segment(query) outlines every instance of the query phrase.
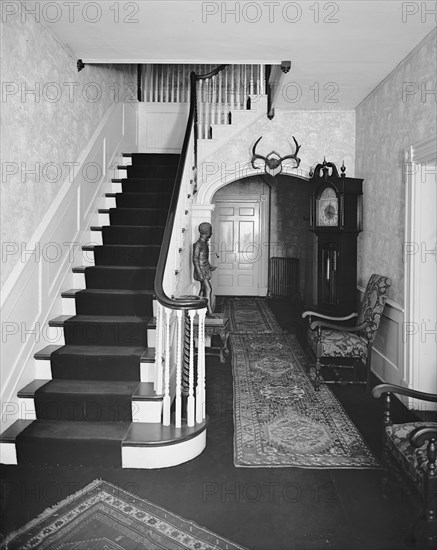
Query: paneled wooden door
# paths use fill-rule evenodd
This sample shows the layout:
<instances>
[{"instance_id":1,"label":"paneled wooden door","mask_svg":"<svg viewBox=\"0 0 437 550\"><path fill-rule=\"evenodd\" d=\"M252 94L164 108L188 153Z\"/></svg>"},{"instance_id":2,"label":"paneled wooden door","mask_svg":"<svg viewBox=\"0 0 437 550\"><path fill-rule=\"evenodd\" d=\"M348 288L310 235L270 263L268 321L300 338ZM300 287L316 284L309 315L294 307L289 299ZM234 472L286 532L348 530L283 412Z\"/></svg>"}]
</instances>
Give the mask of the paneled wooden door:
<instances>
[{"instance_id":1,"label":"paneled wooden door","mask_svg":"<svg viewBox=\"0 0 437 550\"><path fill-rule=\"evenodd\" d=\"M217 266L212 279L213 288L216 295L247 296L266 295L266 288L264 272L267 268L267 247L263 246L261 213L262 209L259 201L226 201L218 200L213 215L213 234L210 245L212 254L211 263Z\"/></svg>"}]
</instances>

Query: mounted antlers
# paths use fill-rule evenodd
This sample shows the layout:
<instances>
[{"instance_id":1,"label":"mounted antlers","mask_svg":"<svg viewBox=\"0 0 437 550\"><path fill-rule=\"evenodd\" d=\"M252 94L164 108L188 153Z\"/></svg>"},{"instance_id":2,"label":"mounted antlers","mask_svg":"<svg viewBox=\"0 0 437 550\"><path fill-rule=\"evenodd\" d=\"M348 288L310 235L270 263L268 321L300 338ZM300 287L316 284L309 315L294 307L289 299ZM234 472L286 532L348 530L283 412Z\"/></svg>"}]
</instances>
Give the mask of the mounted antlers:
<instances>
[{"instance_id":1,"label":"mounted antlers","mask_svg":"<svg viewBox=\"0 0 437 550\"><path fill-rule=\"evenodd\" d=\"M256 148L259 142L262 138L262 135L255 143L252 149L252 158L251 163L253 168L256 169L256 167L254 164L255 160L259 159L264 161L265 165L265 172L272 175L276 175L282 173L282 161L289 159L293 159L296 164L295 169L300 165L301 159L297 157L297 155L301 146L298 143L294 136L292 136L296 147L295 152L292 154L282 157L276 152L274 151L271 152L265 157L256 153ZM273 173L279 168L279 170L274 174ZM277 157L272 157L273 154Z\"/></svg>"}]
</instances>

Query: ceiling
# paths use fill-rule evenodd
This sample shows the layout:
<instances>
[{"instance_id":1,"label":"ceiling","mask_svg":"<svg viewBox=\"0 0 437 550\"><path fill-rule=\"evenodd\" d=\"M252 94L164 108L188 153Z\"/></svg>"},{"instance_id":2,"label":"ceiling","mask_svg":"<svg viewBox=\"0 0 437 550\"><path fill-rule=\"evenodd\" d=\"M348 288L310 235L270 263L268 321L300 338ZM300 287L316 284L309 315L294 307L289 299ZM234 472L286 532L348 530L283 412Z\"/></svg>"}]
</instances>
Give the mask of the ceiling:
<instances>
[{"instance_id":1,"label":"ceiling","mask_svg":"<svg viewBox=\"0 0 437 550\"><path fill-rule=\"evenodd\" d=\"M86 63L257 63L276 64L283 60L291 60L291 70L286 76L282 74L276 107L296 109L353 109L435 26L435 15L425 11L435 9L435 2L407 2L400 0L354 0L281 2L269 0L229 2L209 1L161 0L83 2L73 10L73 2L58 2L60 10L54 7L55 2L39 2L44 14L44 25Z\"/></svg>"}]
</instances>

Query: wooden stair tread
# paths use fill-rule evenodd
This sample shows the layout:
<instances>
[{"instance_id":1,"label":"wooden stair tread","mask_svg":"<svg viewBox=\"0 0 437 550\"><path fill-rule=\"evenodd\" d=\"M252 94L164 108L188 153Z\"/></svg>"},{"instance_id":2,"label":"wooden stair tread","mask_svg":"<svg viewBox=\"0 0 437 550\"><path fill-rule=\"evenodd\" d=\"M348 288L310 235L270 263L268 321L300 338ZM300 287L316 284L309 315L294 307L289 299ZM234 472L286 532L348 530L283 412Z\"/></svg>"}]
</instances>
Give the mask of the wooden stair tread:
<instances>
[{"instance_id":1,"label":"wooden stair tread","mask_svg":"<svg viewBox=\"0 0 437 550\"><path fill-rule=\"evenodd\" d=\"M31 424L32 424L33 420L28 420L20 419L15 421L12 425L7 428L4 432L0 433L0 443L15 443L15 440L18 435Z\"/></svg>"},{"instance_id":2,"label":"wooden stair tread","mask_svg":"<svg viewBox=\"0 0 437 550\"><path fill-rule=\"evenodd\" d=\"M154 295L154 291L152 290L138 289L140 290L120 289L71 289L61 293L62 298L74 298L77 292L82 292L88 294L123 295L127 296L136 295Z\"/></svg>"},{"instance_id":3,"label":"wooden stair tread","mask_svg":"<svg viewBox=\"0 0 437 550\"><path fill-rule=\"evenodd\" d=\"M132 423L132 424L122 443L123 446L135 446L139 447L156 446L165 446L183 442L191 439L195 437L205 430L208 424L208 416L205 421L192 427L186 426L186 420L182 419L182 424L181 428L175 428L173 417L170 426L164 426L160 423Z\"/></svg>"},{"instance_id":4,"label":"wooden stair tread","mask_svg":"<svg viewBox=\"0 0 437 550\"><path fill-rule=\"evenodd\" d=\"M49 345L34 354L34 358L38 360L48 360L53 352L62 348L65 353L69 353L73 355L92 355L99 356L106 355L110 356L114 355L121 356L129 356L136 353L142 353L140 360L141 363L147 363L154 362L155 358L155 348L151 347L145 348L133 346L96 346L74 345L68 345L64 346L60 345Z\"/></svg>"},{"instance_id":5,"label":"wooden stair tread","mask_svg":"<svg viewBox=\"0 0 437 550\"><path fill-rule=\"evenodd\" d=\"M119 212L125 211L127 213L131 213L135 211L153 212L160 211L164 212L168 212L168 208L157 207L149 208L144 208L140 207L136 208L116 207L113 208L100 208L99 207L98 212L102 214L109 214L111 210L116 210Z\"/></svg>"},{"instance_id":6,"label":"wooden stair tread","mask_svg":"<svg viewBox=\"0 0 437 550\"><path fill-rule=\"evenodd\" d=\"M126 323L140 323L149 322L150 317L144 317L125 315L127 316L103 315L62 315L50 320L48 324L53 327L63 327L66 321L74 319L74 322L84 322L91 323L95 322L102 323L111 323L115 322Z\"/></svg>"},{"instance_id":7,"label":"wooden stair tread","mask_svg":"<svg viewBox=\"0 0 437 550\"><path fill-rule=\"evenodd\" d=\"M127 270L156 270L156 267L152 266L142 266L108 265L103 265L101 266L76 266L72 268L73 273L84 273L86 269L106 269Z\"/></svg>"}]
</instances>

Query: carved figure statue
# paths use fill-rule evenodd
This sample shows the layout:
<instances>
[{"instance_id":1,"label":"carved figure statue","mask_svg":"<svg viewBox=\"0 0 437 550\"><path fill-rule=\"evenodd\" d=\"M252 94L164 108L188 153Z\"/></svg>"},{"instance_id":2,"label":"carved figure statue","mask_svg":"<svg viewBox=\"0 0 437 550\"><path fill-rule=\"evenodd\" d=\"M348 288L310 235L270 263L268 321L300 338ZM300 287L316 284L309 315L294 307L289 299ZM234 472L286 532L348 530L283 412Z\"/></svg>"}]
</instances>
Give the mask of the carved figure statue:
<instances>
[{"instance_id":1,"label":"carved figure statue","mask_svg":"<svg viewBox=\"0 0 437 550\"><path fill-rule=\"evenodd\" d=\"M210 281L213 272L216 268L216 266L212 266L209 261L209 247L208 242L212 234L212 228L211 224L207 222L204 222L199 225L198 230L200 235L198 240L193 245L193 255L192 259L194 267L194 279L200 282L201 286L199 295L208 299L207 312L207 316L214 317L213 313L214 307L212 289Z\"/></svg>"}]
</instances>

